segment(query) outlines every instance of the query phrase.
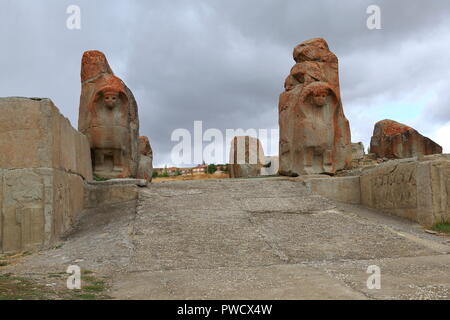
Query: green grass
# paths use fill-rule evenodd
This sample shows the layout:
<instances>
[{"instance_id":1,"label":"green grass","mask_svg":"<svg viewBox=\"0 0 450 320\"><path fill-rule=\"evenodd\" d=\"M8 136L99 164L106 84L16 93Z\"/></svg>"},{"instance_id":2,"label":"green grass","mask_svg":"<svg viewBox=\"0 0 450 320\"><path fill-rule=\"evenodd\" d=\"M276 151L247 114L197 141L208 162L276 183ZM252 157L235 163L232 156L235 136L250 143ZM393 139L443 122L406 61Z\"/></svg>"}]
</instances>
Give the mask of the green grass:
<instances>
[{"instance_id":1,"label":"green grass","mask_svg":"<svg viewBox=\"0 0 450 320\"><path fill-rule=\"evenodd\" d=\"M75 294L74 297L79 299L82 300L97 300L97 296L94 294L85 293L83 294Z\"/></svg>"},{"instance_id":2,"label":"green grass","mask_svg":"<svg viewBox=\"0 0 450 320\"><path fill-rule=\"evenodd\" d=\"M82 282L83 280L89 284L82 287L82 288L84 291L91 292L98 292L96 293L102 292L106 290L106 285L104 281L96 278L92 276L86 276L82 277Z\"/></svg>"},{"instance_id":3,"label":"green grass","mask_svg":"<svg viewBox=\"0 0 450 320\"><path fill-rule=\"evenodd\" d=\"M104 293L108 288L105 280L94 277L92 271L88 271L82 273L82 286L80 290L70 290L65 288L66 277L69 275L64 272L56 273L50 273L45 277L53 279L56 282L62 281L64 284L62 289L61 286L53 287L48 287L39 283L35 280L16 276L10 273L6 274L0 274L0 300L51 300L55 299L72 300L99 300L112 299Z\"/></svg>"},{"instance_id":4,"label":"green grass","mask_svg":"<svg viewBox=\"0 0 450 320\"><path fill-rule=\"evenodd\" d=\"M36 300L45 299L41 286L27 279L19 277L14 277L10 274L4 274L0 276L0 300Z\"/></svg>"},{"instance_id":5,"label":"green grass","mask_svg":"<svg viewBox=\"0 0 450 320\"><path fill-rule=\"evenodd\" d=\"M442 222L444 223L439 223L434 226L433 229L433 230L446 233L450 233L450 223L448 222Z\"/></svg>"},{"instance_id":6,"label":"green grass","mask_svg":"<svg viewBox=\"0 0 450 320\"><path fill-rule=\"evenodd\" d=\"M94 174L93 177L95 182L96 181L105 181L109 180L109 179L101 177L98 176Z\"/></svg>"}]
</instances>

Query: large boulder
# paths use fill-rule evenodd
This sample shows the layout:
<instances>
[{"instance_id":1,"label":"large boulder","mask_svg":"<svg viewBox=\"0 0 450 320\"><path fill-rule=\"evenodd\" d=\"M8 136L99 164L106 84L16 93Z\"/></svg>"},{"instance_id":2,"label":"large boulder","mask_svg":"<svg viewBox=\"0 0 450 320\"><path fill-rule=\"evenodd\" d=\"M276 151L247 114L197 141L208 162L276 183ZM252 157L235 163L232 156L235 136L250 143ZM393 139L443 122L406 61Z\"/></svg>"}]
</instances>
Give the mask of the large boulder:
<instances>
[{"instance_id":1,"label":"large boulder","mask_svg":"<svg viewBox=\"0 0 450 320\"><path fill-rule=\"evenodd\" d=\"M344 114L340 94L338 67L338 59L329 49L325 39L315 38L302 43L294 48L294 58L296 62L285 82L285 91L280 95L279 102L280 150L279 149L280 167L279 171L280 175L294 176L306 174L334 174L339 170L351 168L352 156L351 137L349 123Z\"/></svg>"},{"instance_id":2,"label":"large boulder","mask_svg":"<svg viewBox=\"0 0 450 320\"><path fill-rule=\"evenodd\" d=\"M93 170L95 175L105 178L125 178L137 176L139 163L139 125L137 104L132 93L120 78L114 75L104 54L99 51L88 51L83 54L81 70L81 81L82 87L81 92L78 127L81 132L86 135L89 141L93 160Z\"/></svg>"},{"instance_id":3,"label":"large boulder","mask_svg":"<svg viewBox=\"0 0 450 320\"><path fill-rule=\"evenodd\" d=\"M442 147L430 139L421 135L421 134L414 129L401 123L391 120L383 120L376 123L371 141L370 152L375 154L379 158L399 159L425 155L438 154L442 154Z\"/></svg>"},{"instance_id":4,"label":"large boulder","mask_svg":"<svg viewBox=\"0 0 450 320\"><path fill-rule=\"evenodd\" d=\"M251 177L261 176L261 169L264 165L265 158L262 145L259 139L248 136L237 136L232 139L230 151L229 172L230 178Z\"/></svg>"},{"instance_id":5,"label":"large boulder","mask_svg":"<svg viewBox=\"0 0 450 320\"><path fill-rule=\"evenodd\" d=\"M140 160L139 164L138 175L137 177L140 179L144 179L150 182L152 181L153 165L152 167L153 155L152 148L151 148L148 137L144 136L140 136L139 139Z\"/></svg>"}]
</instances>

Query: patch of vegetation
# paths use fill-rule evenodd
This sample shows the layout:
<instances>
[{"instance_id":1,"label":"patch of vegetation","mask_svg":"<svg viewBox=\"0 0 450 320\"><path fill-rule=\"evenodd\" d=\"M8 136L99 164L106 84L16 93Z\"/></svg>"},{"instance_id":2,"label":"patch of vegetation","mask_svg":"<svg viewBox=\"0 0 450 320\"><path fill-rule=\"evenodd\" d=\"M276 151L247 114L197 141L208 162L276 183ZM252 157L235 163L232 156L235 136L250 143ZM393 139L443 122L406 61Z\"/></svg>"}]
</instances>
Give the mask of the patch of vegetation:
<instances>
[{"instance_id":1,"label":"patch of vegetation","mask_svg":"<svg viewBox=\"0 0 450 320\"><path fill-rule=\"evenodd\" d=\"M153 171L152 173L152 177L155 178L157 178L159 175L157 171Z\"/></svg>"},{"instance_id":2,"label":"patch of vegetation","mask_svg":"<svg viewBox=\"0 0 450 320\"><path fill-rule=\"evenodd\" d=\"M212 174L216 172L217 170L217 166L214 164L209 164L207 168L207 173Z\"/></svg>"},{"instance_id":3,"label":"patch of vegetation","mask_svg":"<svg viewBox=\"0 0 450 320\"><path fill-rule=\"evenodd\" d=\"M12 274L4 274L0 276L0 300L37 300L46 298L42 291L42 288L38 285L27 279L19 277L13 277Z\"/></svg>"},{"instance_id":4,"label":"patch of vegetation","mask_svg":"<svg viewBox=\"0 0 450 320\"><path fill-rule=\"evenodd\" d=\"M98 297L94 294L85 293L83 294L76 294L73 296L81 300L96 300L97 298Z\"/></svg>"},{"instance_id":5,"label":"patch of vegetation","mask_svg":"<svg viewBox=\"0 0 450 320\"><path fill-rule=\"evenodd\" d=\"M105 280L94 277L92 271L86 270L82 275L82 286L80 290L68 290L65 285L68 274L64 272L56 273L49 273L46 278L51 278L55 281L60 282L58 287L54 285L48 286L44 285L35 280L22 277L13 276L11 273L5 274L0 274L0 300L50 300L54 299L61 300L103 300L112 298L104 293L108 288Z\"/></svg>"},{"instance_id":6,"label":"patch of vegetation","mask_svg":"<svg viewBox=\"0 0 450 320\"><path fill-rule=\"evenodd\" d=\"M167 169L163 169L165 170L158 176L161 177L169 177L169 173Z\"/></svg>"},{"instance_id":7,"label":"patch of vegetation","mask_svg":"<svg viewBox=\"0 0 450 320\"><path fill-rule=\"evenodd\" d=\"M106 181L110 179L106 178L100 177L95 174L93 176L94 181Z\"/></svg>"},{"instance_id":8,"label":"patch of vegetation","mask_svg":"<svg viewBox=\"0 0 450 320\"><path fill-rule=\"evenodd\" d=\"M82 287L83 290L89 292L102 292L106 290L107 289L106 286L105 281L98 279L92 276L85 276L81 279L89 284Z\"/></svg>"},{"instance_id":9,"label":"patch of vegetation","mask_svg":"<svg viewBox=\"0 0 450 320\"><path fill-rule=\"evenodd\" d=\"M450 233L450 222L442 222L444 223L439 223L432 227L434 228L431 228L435 231L447 233Z\"/></svg>"}]
</instances>

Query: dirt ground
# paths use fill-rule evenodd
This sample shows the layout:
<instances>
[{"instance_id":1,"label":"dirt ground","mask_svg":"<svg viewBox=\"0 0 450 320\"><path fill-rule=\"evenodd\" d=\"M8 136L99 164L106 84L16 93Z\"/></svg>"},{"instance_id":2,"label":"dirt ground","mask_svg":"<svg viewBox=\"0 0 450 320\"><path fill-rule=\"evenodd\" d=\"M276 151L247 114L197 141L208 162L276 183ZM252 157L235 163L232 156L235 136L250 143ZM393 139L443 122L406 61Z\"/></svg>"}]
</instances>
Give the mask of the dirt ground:
<instances>
[{"instance_id":1,"label":"dirt ground","mask_svg":"<svg viewBox=\"0 0 450 320\"><path fill-rule=\"evenodd\" d=\"M39 299L43 297L66 299L367 299L450 299L450 237L442 233L429 234L417 223L359 206L337 203L311 193L302 183L288 178L261 178L257 179L217 179L182 181L162 181L141 189L138 201L85 212L77 229L64 241L49 250L17 256L0 258L0 290L10 290L0 298L16 298ZM69 265L78 265L82 270L82 290L75 292L66 289L66 270ZM378 266L381 273L381 289L374 289L367 286L369 266ZM22 281L25 293L16 290Z\"/></svg>"}]
</instances>

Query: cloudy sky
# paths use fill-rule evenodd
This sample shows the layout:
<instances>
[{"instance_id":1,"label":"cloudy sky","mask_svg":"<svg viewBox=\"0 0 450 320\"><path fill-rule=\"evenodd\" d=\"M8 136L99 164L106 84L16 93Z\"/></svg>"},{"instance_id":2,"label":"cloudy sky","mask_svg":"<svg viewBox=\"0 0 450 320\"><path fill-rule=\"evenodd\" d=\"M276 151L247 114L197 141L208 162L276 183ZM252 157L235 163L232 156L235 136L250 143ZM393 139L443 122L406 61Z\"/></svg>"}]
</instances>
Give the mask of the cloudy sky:
<instances>
[{"instance_id":1,"label":"cloudy sky","mask_svg":"<svg viewBox=\"0 0 450 320\"><path fill-rule=\"evenodd\" d=\"M324 37L339 58L341 89L345 113L350 121L353 141L362 141L368 146L375 122L387 118L411 125L443 146L445 152L450 152L450 67L447 60L450 52L450 0L371 0L349 1L327 0L304 1L250 0L212 0L130 1L0 0L2 8L0 12L0 96L50 97L65 116L77 127L80 86L79 74L81 56L84 51L96 49L105 53L113 70L133 91L139 106L141 134L149 137L154 153L154 166L171 164L170 152L176 143L170 140L172 132L179 127L193 131L194 120L203 120L203 129L278 129L277 105L284 81L294 63L292 56L293 47L304 40L315 37ZM366 25L368 6L374 4L381 8L381 30L369 30ZM78 5L81 10L81 30L71 30L66 27L68 5ZM276 154L277 150L266 147L269 154Z\"/></svg>"}]
</instances>

